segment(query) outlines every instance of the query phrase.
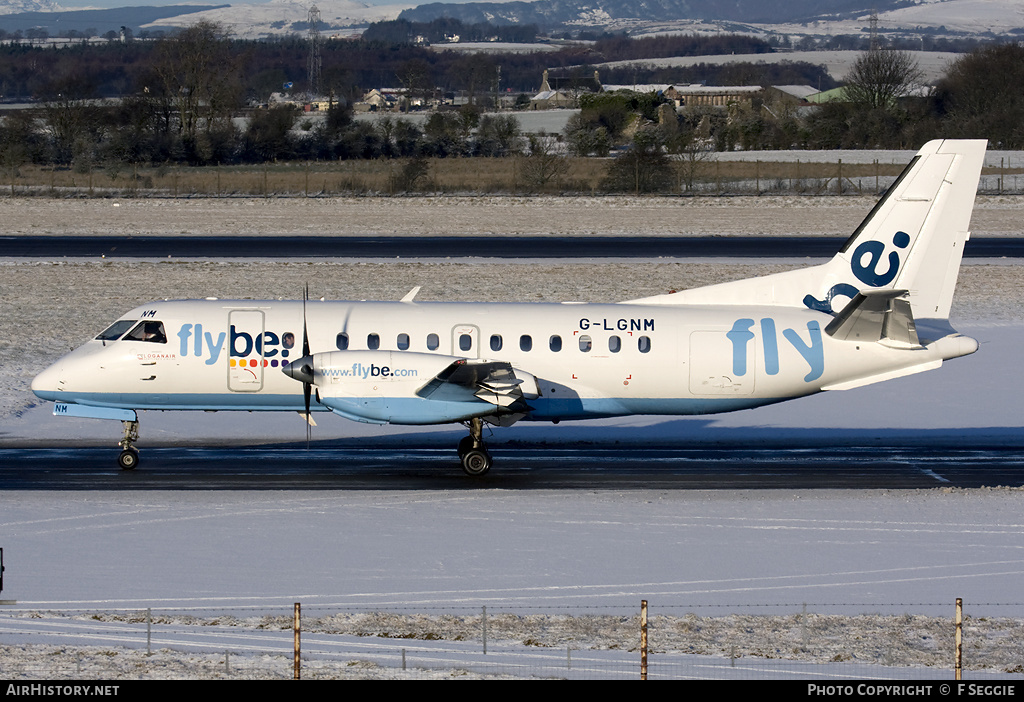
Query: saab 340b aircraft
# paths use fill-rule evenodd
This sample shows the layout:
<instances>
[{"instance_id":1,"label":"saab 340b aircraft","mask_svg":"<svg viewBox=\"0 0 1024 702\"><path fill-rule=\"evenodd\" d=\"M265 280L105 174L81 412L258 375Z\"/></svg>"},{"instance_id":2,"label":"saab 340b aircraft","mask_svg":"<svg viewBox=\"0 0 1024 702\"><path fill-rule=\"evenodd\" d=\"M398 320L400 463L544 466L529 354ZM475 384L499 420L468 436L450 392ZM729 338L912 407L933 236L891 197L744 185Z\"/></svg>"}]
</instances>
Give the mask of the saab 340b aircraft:
<instances>
[{"instance_id":1,"label":"saab 340b aircraft","mask_svg":"<svg viewBox=\"0 0 1024 702\"><path fill-rule=\"evenodd\" d=\"M92 340L63 357L33 379L32 391L55 404L56 415L113 419L125 422L119 464L125 470L137 466L138 410L299 411L310 422L310 412L327 411L361 422L419 425L464 422L470 433L457 446L463 469L470 475L484 475L493 463L481 435L484 422L505 427L521 420L554 421L637 415L694 415L748 409L828 390L844 390L937 368L943 361L976 352L977 342L952 330L948 318L986 147L983 140L936 140L923 147L833 259L824 265L613 304L541 303L416 303L416 288L399 302L197 300L152 302L133 309Z\"/></svg>"}]
</instances>

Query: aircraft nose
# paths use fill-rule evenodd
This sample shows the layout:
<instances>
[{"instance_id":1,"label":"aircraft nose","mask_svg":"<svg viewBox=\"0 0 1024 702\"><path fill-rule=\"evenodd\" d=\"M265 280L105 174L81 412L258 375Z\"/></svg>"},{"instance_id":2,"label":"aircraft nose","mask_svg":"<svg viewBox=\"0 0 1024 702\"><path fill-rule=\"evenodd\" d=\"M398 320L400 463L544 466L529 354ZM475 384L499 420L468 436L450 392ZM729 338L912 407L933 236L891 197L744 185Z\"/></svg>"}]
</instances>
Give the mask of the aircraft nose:
<instances>
[{"instance_id":1,"label":"aircraft nose","mask_svg":"<svg viewBox=\"0 0 1024 702\"><path fill-rule=\"evenodd\" d=\"M57 363L49 367L37 375L31 382L31 389L34 394L42 399L57 401L63 388L62 371L61 364Z\"/></svg>"}]
</instances>

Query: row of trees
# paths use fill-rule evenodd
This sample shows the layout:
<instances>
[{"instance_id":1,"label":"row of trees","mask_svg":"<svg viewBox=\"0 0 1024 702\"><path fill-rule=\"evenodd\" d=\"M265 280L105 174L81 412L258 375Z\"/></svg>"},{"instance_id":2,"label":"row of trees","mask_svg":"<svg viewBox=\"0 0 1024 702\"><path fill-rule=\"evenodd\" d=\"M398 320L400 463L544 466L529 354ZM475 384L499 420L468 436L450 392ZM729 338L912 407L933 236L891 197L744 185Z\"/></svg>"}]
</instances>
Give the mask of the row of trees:
<instances>
[{"instance_id":1,"label":"row of trees","mask_svg":"<svg viewBox=\"0 0 1024 702\"><path fill-rule=\"evenodd\" d=\"M619 160L635 159L631 178L609 179L609 188L642 190L664 181L667 158L696 164L697 154L708 149L835 148L912 148L933 137L977 137L1003 148L1024 148L1024 96L1018 88L1024 78L1024 46L1018 43L985 46L956 61L932 95L915 95L921 74L906 53L887 49L866 51L849 77L844 100L825 104L808 115L781 104L757 103L746 109L689 108L678 113L658 94L584 94L580 113L571 119L556 148L549 138L531 141L522 135L514 115L483 115L474 104L458 112L436 112L422 123L388 117L372 123L355 119L345 102L336 102L323 119L314 119L289 106L250 110L239 120L242 93L234 44L224 38L218 26L202 22L148 50L143 88L112 104L94 101L92 85L75 73L51 75L48 98L39 110L9 111L0 121L0 157L8 171L25 162L52 163L90 170L102 164L183 162L191 164L255 163L291 159L346 159L499 156L544 152L602 156L628 148ZM411 61L396 78L415 86L429 70ZM662 175L641 186L640 164L654 164ZM482 61L473 56L465 74L470 81Z\"/></svg>"},{"instance_id":2,"label":"row of trees","mask_svg":"<svg viewBox=\"0 0 1024 702\"><path fill-rule=\"evenodd\" d=\"M966 54L953 63L932 92L923 86L922 72L909 53L888 49L865 51L854 65L839 96L814 108L797 108L783 100L771 102L757 100L750 108L735 106L727 112L701 107L684 109L681 114L659 111L656 96L600 94L582 98L580 114L571 119L565 133L569 150L576 155L604 155L631 142L638 130L656 128L662 150L673 154L697 144L715 150L878 148L912 149L932 138L986 138L993 148L1024 149L1024 94L1018 87L1024 79L1024 43L991 44Z\"/></svg>"},{"instance_id":3,"label":"row of trees","mask_svg":"<svg viewBox=\"0 0 1024 702\"><path fill-rule=\"evenodd\" d=\"M467 89L469 82L475 79L482 91L494 89L500 71L500 91L534 93L538 88L543 70L569 74L577 70L592 77L595 64L622 58L645 58L651 51L660 56L770 52L768 43L734 35L645 39L606 38L587 45L574 44L555 51L473 55L412 44L405 28L395 32L395 39L326 40L321 47L322 69L320 84L324 93L351 100L372 88L399 87L410 65L415 65L427 84L444 92ZM176 34L154 41L101 44L78 44L52 48L0 42L0 97L7 100L40 100L54 95L53 80L68 76L88 87L88 97L113 98L153 90L159 78L153 74L168 52L167 45L187 45L208 35L223 43L219 63L207 67L233 83L239 100L254 103L265 102L272 92L280 91L285 83L293 83L296 91L307 91L309 44L298 36L266 41L232 41L221 26L203 21ZM629 72L629 79L648 83L655 66ZM803 70L814 78L828 80L823 70L806 65ZM453 32L475 30L456 23L442 25ZM376 30L372 27L366 34L372 38ZM382 30L377 35L391 36Z\"/></svg>"}]
</instances>

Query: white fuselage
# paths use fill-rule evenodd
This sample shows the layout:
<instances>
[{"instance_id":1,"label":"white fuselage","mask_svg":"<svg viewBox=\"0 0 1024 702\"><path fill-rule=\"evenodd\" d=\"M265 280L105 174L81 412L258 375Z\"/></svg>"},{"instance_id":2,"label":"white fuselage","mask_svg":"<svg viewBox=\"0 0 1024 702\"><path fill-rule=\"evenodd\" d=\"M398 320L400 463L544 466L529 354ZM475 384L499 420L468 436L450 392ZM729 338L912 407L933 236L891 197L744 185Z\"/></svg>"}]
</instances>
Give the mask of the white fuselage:
<instances>
[{"instance_id":1,"label":"white fuselage","mask_svg":"<svg viewBox=\"0 0 1024 702\"><path fill-rule=\"evenodd\" d=\"M503 304L384 302L310 302L197 300L155 302L133 309L121 319L162 324L162 339L93 340L60 359L33 381L33 391L45 399L88 406L133 409L216 410L303 410L303 385L281 371L302 356L304 327L309 331L309 351L319 359L312 410L331 409L352 419L403 424L432 424L463 419L458 411L440 410L438 402L420 397L416 393L453 359L499 359L509 363L525 381L528 409L521 419L554 420L645 414L700 414L735 410L772 403L874 376L894 377L906 369L938 364L951 353L939 344L911 349L834 339L822 332L833 316L809 309L747 306L676 307L628 304Z\"/></svg>"}]
</instances>

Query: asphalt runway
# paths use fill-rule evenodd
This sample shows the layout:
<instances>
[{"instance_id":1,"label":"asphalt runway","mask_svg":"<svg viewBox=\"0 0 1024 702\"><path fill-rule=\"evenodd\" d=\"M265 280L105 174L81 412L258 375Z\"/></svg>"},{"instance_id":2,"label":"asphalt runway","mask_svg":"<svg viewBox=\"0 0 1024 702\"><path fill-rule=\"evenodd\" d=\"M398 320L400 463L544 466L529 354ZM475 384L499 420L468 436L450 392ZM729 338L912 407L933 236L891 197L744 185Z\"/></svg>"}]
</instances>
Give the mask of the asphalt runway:
<instances>
[{"instance_id":1,"label":"asphalt runway","mask_svg":"<svg viewBox=\"0 0 1024 702\"><path fill-rule=\"evenodd\" d=\"M117 448L0 448L0 490L359 490L593 489L604 490L924 489L942 487L1024 486L1024 447L888 446L822 448L798 445L757 449L716 447L601 447L503 446L491 448L495 466L481 479L463 475L453 448L373 445L309 448L300 444L279 446L143 449L140 468L126 473L116 467Z\"/></svg>"},{"instance_id":2,"label":"asphalt runway","mask_svg":"<svg viewBox=\"0 0 1024 702\"><path fill-rule=\"evenodd\" d=\"M196 258L587 258L732 257L790 258L795 257L830 258L846 242L846 237L767 237L755 236L637 237L553 237L529 236L405 237L324 237L302 236L274 237L177 237L43 236L39 237L0 237L0 256L51 259L55 257ZM1024 258L1024 238L991 237L971 239L963 255L968 258Z\"/></svg>"}]
</instances>

